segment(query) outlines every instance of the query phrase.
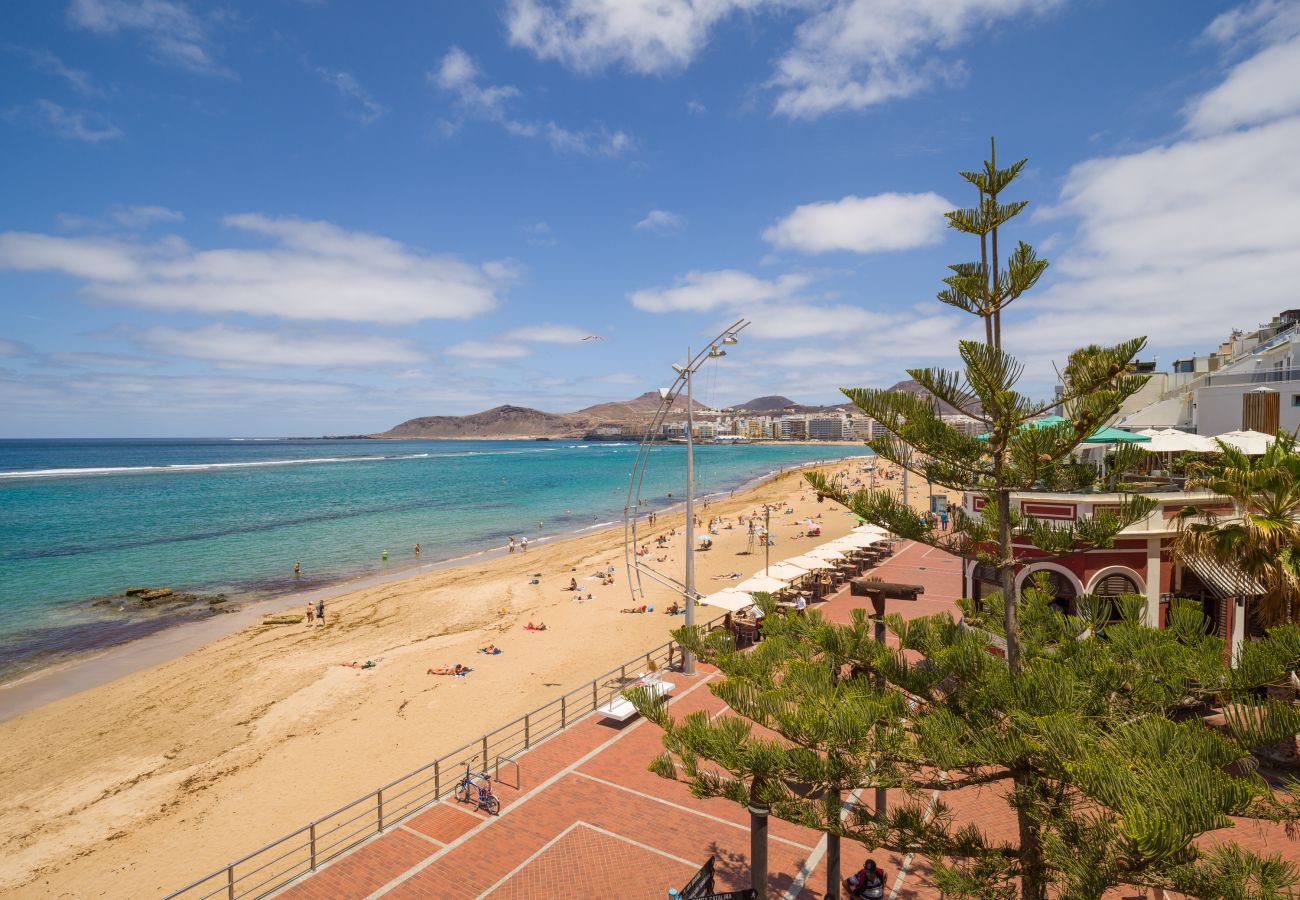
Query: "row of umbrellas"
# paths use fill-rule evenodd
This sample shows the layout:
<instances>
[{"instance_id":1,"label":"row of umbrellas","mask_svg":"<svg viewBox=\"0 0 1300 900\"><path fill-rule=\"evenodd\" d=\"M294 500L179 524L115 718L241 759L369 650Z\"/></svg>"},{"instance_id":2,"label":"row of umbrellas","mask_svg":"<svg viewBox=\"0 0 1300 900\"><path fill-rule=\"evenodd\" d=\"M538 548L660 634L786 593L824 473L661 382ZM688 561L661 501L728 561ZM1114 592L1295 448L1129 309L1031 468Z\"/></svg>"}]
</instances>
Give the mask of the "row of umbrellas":
<instances>
[{"instance_id":1,"label":"row of umbrellas","mask_svg":"<svg viewBox=\"0 0 1300 900\"><path fill-rule=\"evenodd\" d=\"M1084 439L1083 444L1110 444L1133 443L1141 444L1144 450L1159 453L1200 452L1216 452L1220 449L1215 440L1219 440L1236 448L1248 455L1262 455L1275 439L1272 435L1250 430L1229 432L1212 438L1188 433L1169 428L1159 429L1147 429L1131 432L1111 427L1103 427ZM1023 427L1037 429L1063 424L1067 421L1062 416L1049 416L1026 423ZM988 435L981 435L980 440L988 440Z\"/></svg>"},{"instance_id":2,"label":"row of umbrellas","mask_svg":"<svg viewBox=\"0 0 1300 900\"><path fill-rule=\"evenodd\" d=\"M876 526L864 525L854 529L849 534L811 549L805 553L773 564L746 580L700 599L703 603L736 612L753 605L752 592L774 592L786 589L793 582L815 571L833 568L838 560L842 559L850 553L890 539L889 534Z\"/></svg>"}]
</instances>

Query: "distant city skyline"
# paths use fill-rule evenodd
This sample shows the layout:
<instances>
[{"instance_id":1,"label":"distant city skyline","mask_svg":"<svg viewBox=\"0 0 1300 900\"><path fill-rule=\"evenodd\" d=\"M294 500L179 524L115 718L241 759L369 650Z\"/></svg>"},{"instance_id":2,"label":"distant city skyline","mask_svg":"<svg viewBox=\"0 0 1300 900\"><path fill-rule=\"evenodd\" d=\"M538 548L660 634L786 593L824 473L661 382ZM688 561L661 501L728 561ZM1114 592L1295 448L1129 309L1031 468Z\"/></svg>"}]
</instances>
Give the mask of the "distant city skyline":
<instances>
[{"instance_id":1,"label":"distant city skyline","mask_svg":"<svg viewBox=\"0 0 1300 900\"><path fill-rule=\"evenodd\" d=\"M191 0L28 2L12 4L0 50L0 130L4 143L6 202L0 229L0 437L239 436L379 432L413 416L467 414L508 402L558 413L636 396L672 380L668 367L739 314L754 320L740 345L698 377L695 398L713 407L778 393L804 404L842 403L839 386L891 386L913 365L953 365L955 340L973 333L971 321L933 299L948 265L978 255L970 239L948 232L942 213L975 200L956 172L980 165L995 133L1000 160L1031 158L1012 194L1033 204L1011 229L1054 264L1004 327L1008 349L1027 362L1026 388L1050 398L1054 368L1076 344L1146 334L1162 368L1297 305L1291 278L1300 255L1300 2L953 0L935 3L847 0L393 2L364 11L335 2L220 3Z\"/></svg>"}]
</instances>

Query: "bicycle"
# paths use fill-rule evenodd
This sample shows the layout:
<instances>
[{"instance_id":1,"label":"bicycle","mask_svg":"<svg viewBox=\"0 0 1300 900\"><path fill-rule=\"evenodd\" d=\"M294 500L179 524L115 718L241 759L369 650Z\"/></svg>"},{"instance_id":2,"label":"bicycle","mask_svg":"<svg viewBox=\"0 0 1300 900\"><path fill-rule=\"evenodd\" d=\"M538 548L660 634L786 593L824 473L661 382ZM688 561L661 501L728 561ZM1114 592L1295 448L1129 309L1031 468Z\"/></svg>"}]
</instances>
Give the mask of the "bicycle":
<instances>
[{"instance_id":1,"label":"bicycle","mask_svg":"<svg viewBox=\"0 0 1300 900\"><path fill-rule=\"evenodd\" d=\"M499 815L501 803L491 789L492 778L486 771L476 776L471 773L469 764L467 761L465 775L458 784L455 792L455 796L458 802L474 802L476 806L492 815ZM476 777L482 779L482 783L475 780Z\"/></svg>"}]
</instances>

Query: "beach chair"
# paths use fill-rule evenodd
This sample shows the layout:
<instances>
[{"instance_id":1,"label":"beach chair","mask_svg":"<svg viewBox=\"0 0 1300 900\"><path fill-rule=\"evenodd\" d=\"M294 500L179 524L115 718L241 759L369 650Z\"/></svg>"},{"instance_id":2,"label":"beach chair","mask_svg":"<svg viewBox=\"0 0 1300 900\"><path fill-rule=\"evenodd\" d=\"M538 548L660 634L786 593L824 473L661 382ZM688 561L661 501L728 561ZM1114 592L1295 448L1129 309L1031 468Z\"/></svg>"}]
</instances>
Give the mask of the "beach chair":
<instances>
[{"instance_id":1,"label":"beach chair","mask_svg":"<svg viewBox=\"0 0 1300 900\"><path fill-rule=\"evenodd\" d=\"M608 702L597 707L595 711L603 717L621 722L626 722L637 714L636 708L621 692ZM656 697L662 697L670 691L672 685L662 680L662 674L656 671L641 676L629 684L627 688L642 686L648 687Z\"/></svg>"}]
</instances>

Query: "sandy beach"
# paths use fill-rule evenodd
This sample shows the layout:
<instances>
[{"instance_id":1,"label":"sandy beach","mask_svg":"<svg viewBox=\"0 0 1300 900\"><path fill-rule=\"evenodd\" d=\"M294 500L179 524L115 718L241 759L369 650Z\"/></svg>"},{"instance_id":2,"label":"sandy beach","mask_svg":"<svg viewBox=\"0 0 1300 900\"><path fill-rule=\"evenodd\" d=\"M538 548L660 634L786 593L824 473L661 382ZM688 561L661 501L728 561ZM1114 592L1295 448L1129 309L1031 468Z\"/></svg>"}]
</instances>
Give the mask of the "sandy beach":
<instances>
[{"instance_id":1,"label":"sandy beach","mask_svg":"<svg viewBox=\"0 0 1300 900\"><path fill-rule=\"evenodd\" d=\"M620 526L357 591L327 602L326 626L253 624L194 651L0 722L0 791L7 801L0 813L0 891L15 897L136 897L166 893L522 713L664 641L682 619L663 615L672 593L646 581L653 614L631 615L618 611L631 604L624 567ZM774 503L772 561L798 554L813 544L845 534L855 520L834 503L819 504L798 473L793 472L697 510L702 517L751 515L764 503ZM712 551L696 555L698 585L704 594L736 582L716 577L737 572L747 576L762 566L762 550L748 555L746 529L719 530ZM662 515L649 536L676 530L660 566L679 575L683 561L682 513ZM427 675L428 667L459 663L474 668L465 679ZM806 519L820 517L824 534L817 540L797 537ZM593 574L614 565L616 584L604 587ZM858 476L860 462L821 467ZM504 652L491 658L475 652L490 641ZM913 477L913 502L923 502L924 482ZM359 671L342 664L375 660L376 667ZM547 623L544 633L523 630L528 621ZM286 612L300 613L302 604L285 602ZM565 590L573 577L579 594Z\"/></svg>"}]
</instances>

